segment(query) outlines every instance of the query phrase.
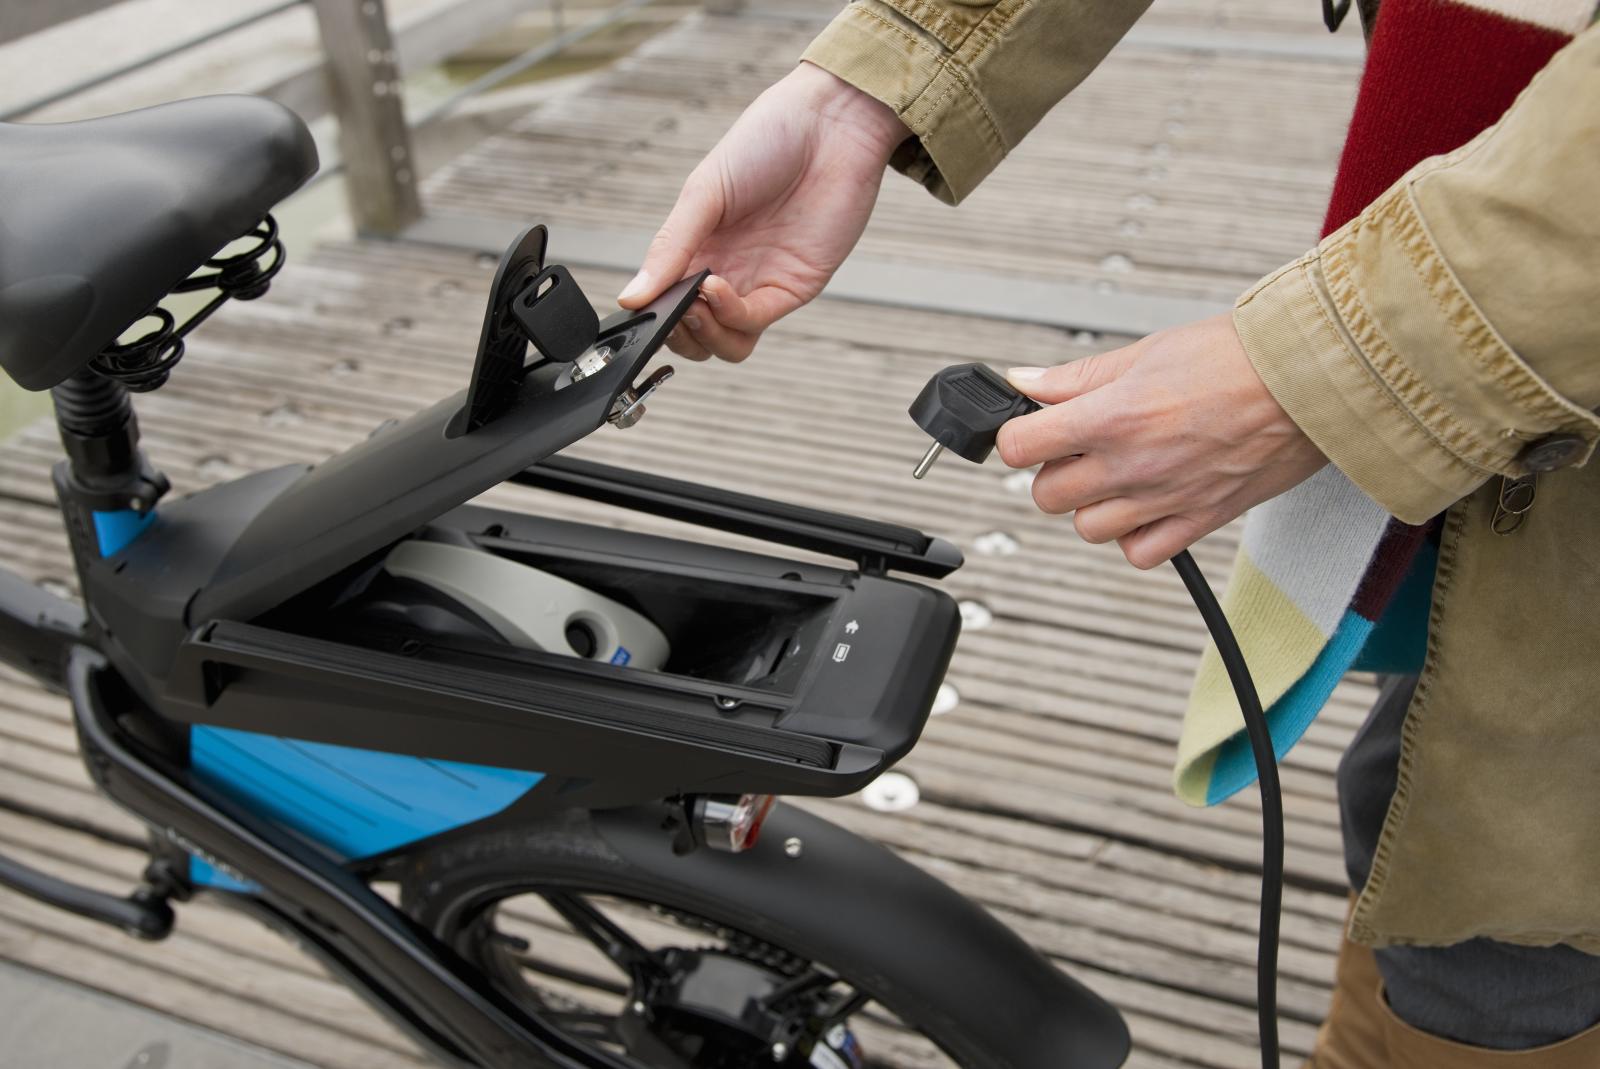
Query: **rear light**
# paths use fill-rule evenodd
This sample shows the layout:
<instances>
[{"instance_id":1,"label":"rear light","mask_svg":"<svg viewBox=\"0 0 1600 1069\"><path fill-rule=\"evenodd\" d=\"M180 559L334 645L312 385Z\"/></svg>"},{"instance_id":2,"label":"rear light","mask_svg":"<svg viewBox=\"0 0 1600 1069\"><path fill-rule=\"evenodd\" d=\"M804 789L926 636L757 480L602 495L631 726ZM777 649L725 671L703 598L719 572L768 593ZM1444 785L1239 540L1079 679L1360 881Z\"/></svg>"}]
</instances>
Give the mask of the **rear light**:
<instances>
[{"instance_id":1,"label":"rear light","mask_svg":"<svg viewBox=\"0 0 1600 1069\"><path fill-rule=\"evenodd\" d=\"M762 794L705 795L696 797L692 810L696 839L715 849L732 853L742 852L755 846L763 823L777 801L777 796Z\"/></svg>"}]
</instances>

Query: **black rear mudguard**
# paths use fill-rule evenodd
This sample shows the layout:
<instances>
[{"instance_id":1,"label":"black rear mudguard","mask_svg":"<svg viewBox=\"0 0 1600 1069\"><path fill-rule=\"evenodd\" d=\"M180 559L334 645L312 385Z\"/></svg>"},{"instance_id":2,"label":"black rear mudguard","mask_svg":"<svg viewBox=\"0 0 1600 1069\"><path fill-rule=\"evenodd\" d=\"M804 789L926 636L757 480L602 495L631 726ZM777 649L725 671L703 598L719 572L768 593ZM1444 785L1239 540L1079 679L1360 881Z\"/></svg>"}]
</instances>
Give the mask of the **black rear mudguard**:
<instances>
[{"instance_id":1,"label":"black rear mudguard","mask_svg":"<svg viewBox=\"0 0 1600 1069\"><path fill-rule=\"evenodd\" d=\"M1117 1009L1055 967L981 907L888 850L792 806L780 805L766 821L758 847L737 855L702 849L687 857L675 856L656 809L632 809L593 813L593 829L625 866L645 871L651 883L670 882L718 907L716 914L730 920L728 905L735 902L792 931L791 948L856 978L889 976L889 986L914 998L924 1019L932 1012L958 1022L987 1058L1020 1069L1110 1069L1122 1065L1130 1049L1130 1035ZM799 857L790 857L784 846L789 839L800 840Z\"/></svg>"}]
</instances>

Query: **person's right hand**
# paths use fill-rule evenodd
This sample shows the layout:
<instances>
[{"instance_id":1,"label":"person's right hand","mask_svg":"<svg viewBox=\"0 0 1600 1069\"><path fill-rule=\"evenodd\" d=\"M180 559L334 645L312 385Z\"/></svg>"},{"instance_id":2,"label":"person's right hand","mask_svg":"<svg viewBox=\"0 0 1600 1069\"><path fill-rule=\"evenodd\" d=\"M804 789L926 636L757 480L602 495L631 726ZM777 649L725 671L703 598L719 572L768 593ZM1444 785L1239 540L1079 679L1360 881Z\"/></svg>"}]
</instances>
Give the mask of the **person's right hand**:
<instances>
[{"instance_id":1,"label":"person's right hand","mask_svg":"<svg viewBox=\"0 0 1600 1069\"><path fill-rule=\"evenodd\" d=\"M816 297L857 242L871 214L889 156L910 133L890 108L819 67L804 63L756 99L687 179L673 210L652 242L642 268L617 299L624 308L640 308L689 273L708 266L715 272L668 342L673 351L695 360L715 356L734 362L748 357L764 328Z\"/></svg>"}]
</instances>

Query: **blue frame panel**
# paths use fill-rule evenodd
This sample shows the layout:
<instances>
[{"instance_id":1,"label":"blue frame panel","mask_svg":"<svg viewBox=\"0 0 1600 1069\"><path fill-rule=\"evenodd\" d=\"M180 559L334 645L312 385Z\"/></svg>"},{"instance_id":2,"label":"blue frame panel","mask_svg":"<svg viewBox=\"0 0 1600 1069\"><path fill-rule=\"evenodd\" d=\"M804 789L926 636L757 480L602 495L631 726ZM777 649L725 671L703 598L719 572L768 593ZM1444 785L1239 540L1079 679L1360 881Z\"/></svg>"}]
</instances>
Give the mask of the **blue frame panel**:
<instances>
[{"instance_id":1,"label":"blue frame panel","mask_svg":"<svg viewBox=\"0 0 1600 1069\"><path fill-rule=\"evenodd\" d=\"M348 859L372 856L490 816L515 802L543 779L543 773L436 760L201 725L190 729L191 768L200 779L251 810L271 818ZM137 539L155 521L154 509L142 514L132 510L94 512L93 519L99 551L104 558L115 555ZM245 893L255 888L221 871L201 857L190 855L190 877L196 884Z\"/></svg>"},{"instance_id":2,"label":"blue frame panel","mask_svg":"<svg viewBox=\"0 0 1600 1069\"><path fill-rule=\"evenodd\" d=\"M201 725L191 728L191 768L199 778L235 800L349 859L375 855L497 813L523 796L543 778L543 773L442 761Z\"/></svg>"}]
</instances>

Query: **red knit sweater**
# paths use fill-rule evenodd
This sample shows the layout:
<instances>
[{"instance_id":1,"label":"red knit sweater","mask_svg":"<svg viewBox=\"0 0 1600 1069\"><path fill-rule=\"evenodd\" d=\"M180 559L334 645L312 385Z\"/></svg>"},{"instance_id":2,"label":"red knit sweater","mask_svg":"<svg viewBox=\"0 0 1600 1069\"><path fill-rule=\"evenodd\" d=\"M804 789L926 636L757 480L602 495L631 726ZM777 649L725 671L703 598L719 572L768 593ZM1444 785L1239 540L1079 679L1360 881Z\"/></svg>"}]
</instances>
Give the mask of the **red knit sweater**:
<instances>
[{"instance_id":1,"label":"red knit sweater","mask_svg":"<svg viewBox=\"0 0 1600 1069\"><path fill-rule=\"evenodd\" d=\"M1347 223L1420 160L1456 149L1499 119L1520 91L1573 35L1516 17L1520 8L1549 8L1551 4L1519 4L1512 0L1475 5L1454 0L1382 0L1356 105L1325 222L1324 235ZM1572 7L1581 12L1585 0L1574 0Z\"/></svg>"}]
</instances>

